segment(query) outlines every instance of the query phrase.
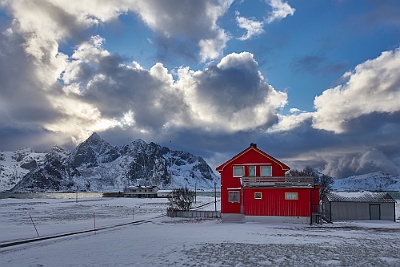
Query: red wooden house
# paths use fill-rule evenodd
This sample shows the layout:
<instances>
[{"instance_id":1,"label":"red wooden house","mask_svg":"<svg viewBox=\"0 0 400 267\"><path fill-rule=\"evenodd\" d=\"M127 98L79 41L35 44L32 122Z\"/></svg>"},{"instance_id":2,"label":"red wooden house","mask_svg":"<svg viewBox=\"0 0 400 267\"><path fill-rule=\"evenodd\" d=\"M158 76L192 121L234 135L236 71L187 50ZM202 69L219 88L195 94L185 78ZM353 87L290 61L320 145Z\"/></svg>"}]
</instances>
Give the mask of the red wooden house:
<instances>
[{"instance_id":1,"label":"red wooden house","mask_svg":"<svg viewBox=\"0 0 400 267\"><path fill-rule=\"evenodd\" d=\"M221 174L221 216L223 221L266 221L312 223L316 221L319 217L319 186L314 186L314 177L299 177L285 176L285 173L291 168L257 148L256 144L251 144L248 148L243 151L215 169Z\"/></svg>"}]
</instances>

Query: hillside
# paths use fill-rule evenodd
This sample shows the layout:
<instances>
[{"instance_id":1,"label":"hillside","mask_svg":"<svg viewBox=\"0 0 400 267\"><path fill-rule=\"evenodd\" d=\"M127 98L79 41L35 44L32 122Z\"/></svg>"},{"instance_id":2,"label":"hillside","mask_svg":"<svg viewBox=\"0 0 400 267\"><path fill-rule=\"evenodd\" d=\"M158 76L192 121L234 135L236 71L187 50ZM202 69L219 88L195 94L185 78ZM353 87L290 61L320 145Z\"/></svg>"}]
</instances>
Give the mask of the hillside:
<instances>
[{"instance_id":1,"label":"hillside","mask_svg":"<svg viewBox=\"0 0 400 267\"><path fill-rule=\"evenodd\" d=\"M332 189L338 191L363 191L361 190L370 191L400 191L400 177L388 174L381 172L375 172L367 174L347 177L348 178L335 178L334 183Z\"/></svg>"},{"instance_id":2,"label":"hillside","mask_svg":"<svg viewBox=\"0 0 400 267\"><path fill-rule=\"evenodd\" d=\"M6 151L0 152L0 192L5 190L10 189L16 185L25 175L38 166L44 163L46 153L36 153L33 149L29 148L26 148L15 151Z\"/></svg>"}]
</instances>

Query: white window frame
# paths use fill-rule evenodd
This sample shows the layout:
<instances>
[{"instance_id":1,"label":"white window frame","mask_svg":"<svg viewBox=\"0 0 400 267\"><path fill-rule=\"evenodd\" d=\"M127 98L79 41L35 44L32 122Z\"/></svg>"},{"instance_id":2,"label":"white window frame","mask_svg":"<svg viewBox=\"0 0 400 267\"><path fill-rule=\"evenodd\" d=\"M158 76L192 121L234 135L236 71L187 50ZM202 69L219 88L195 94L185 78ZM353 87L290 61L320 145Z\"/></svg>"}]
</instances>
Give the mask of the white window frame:
<instances>
[{"instance_id":1,"label":"white window frame","mask_svg":"<svg viewBox=\"0 0 400 267\"><path fill-rule=\"evenodd\" d=\"M240 203L240 191L228 191L228 202L233 203ZM233 197L234 194L237 197Z\"/></svg>"},{"instance_id":2,"label":"white window frame","mask_svg":"<svg viewBox=\"0 0 400 267\"><path fill-rule=\"evenodd\" d=\"M260 199L258 200L262 199L262 192L255 192L254 195L254 199Z\"/></svg>"},{"instance_id":3,"label":"white window frame","mask_svg":"<svg viewBox=\"0 0 400 267\"><path fill-rule=\"evenodd\" d=\"M285 200L298 200L298 192L285 192Z\"/></svg>"},{"instance_id":4,"label":"white window frame","mask_svg":"<svg viewBox=\"0 0 400 267\"><path fill-rule=\"evenodd\" d=\"M252 177L256 177L257 175L257 167L255 166L248 166L249 171L249 175L248 176ZM251 169L254 169L254 173L252 176Z\"/></svg>"},{"instance_id":5,"label":"white window frame","mask_svg":"<svg viewBox=\"0 0 400 267\"><path fill-rule=\"evenodd\" d=\"M272 176L272 166L260 166L260 176L264 177L268 177ZM268 168L270 170L269 175L264 175L263 173L263 169L267 169Z\"/></svg>"},{"instance_id":6,"label":"white window frame","mask_svg":"<svg viewBox=\"0 0 400 267\"><path fill-rule=\"evenodd\" d=\"M233 177L243 177L245 172L244 171L244 166L233 166ZM235 175L235 169L240 169L238 168L242 169L242 175Z\"/></svg>"}]
</instances>

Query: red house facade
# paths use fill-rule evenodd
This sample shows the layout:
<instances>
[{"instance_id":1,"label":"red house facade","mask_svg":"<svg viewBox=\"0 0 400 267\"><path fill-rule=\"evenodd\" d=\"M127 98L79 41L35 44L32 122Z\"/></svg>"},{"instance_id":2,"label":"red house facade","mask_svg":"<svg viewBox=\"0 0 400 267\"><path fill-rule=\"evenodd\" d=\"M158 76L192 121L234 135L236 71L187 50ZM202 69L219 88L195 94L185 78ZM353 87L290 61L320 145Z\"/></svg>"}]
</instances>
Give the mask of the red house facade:
<instances>
[{"instance_id":1,"label":"red house facade","mask_svg":"<svg viewBox=\"0 0 400 267\"><path fill-rule=\"evenodd\" d=\"M319 193L320 186L314 186L314 177L297 177L285 176L285 173L291 169L288 166L257 148L256 144L251 144L248 148L243 151L215 169L221 174L221 216L223 221L266 221L312 223L317 220L320 200Z\"/></svg>"}]
</instances>

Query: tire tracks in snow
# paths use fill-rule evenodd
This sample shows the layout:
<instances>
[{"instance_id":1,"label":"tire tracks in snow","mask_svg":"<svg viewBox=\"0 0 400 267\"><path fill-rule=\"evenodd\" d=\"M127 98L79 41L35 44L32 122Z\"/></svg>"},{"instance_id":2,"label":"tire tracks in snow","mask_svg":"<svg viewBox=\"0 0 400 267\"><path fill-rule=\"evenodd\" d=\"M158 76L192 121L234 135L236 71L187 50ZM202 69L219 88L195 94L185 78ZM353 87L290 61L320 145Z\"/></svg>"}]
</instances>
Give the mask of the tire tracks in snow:
<instances>
[{"instance_id":1,"label":"tire tracks in snow","mask_svg":"<svg viewBox=\"0 0 400 267\"><path fill-rule=\"evenodd\" d=\"M131 225L138 225L151 222L153 221L145 220L138 220L140 221L135 221L127 223L101 227L94 229L80 231L76 231L67 233L57 234L48 236L25 239L7 242L0 243L0 248L12 247L15 246L24 244L37 242L47 240L55 239L70 236L83 234L92 232L96 232L104 230L107 230L124 226Z\"/></svg>"}]
</instances>

